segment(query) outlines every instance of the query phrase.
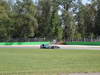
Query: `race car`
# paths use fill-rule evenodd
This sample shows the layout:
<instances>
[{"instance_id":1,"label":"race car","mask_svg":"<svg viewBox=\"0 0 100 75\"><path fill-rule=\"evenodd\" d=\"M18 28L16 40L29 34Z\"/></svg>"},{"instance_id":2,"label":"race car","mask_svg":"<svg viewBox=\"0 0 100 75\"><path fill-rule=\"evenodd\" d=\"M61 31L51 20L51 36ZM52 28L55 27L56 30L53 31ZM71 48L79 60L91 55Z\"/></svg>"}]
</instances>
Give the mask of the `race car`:
<instances>
[{"instance_id":1,"label":"race car","mask_svg":"<svg viewBox=\"0 0 100 75\"><path fill-rule=\"evenodd\" d=\"M40 45L40 48L43 49L59 49L61 47L58 46L46 44L44 44Z\"/></svg>"}]
</instances>

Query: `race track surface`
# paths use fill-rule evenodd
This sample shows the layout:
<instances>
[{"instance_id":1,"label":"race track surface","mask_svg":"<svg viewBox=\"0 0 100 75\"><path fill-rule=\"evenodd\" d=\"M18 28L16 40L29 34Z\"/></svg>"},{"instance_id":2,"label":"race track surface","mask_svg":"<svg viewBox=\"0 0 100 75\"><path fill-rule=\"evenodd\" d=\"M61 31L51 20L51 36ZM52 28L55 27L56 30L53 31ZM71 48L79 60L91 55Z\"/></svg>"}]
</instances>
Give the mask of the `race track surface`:
<instances>
[{"instance_id":1,"label":"race track surface","mask_svg":"<svg viewBox=\"0 0 100 75\"><path fill-rule=\"evenodd\" d=\"M61 48L59 49L72 50L100 50L100 46L94 46L80 45L52 45L55 46L59 46ZM27 48L40 49L40 45L5 45L7 46L3 45L0 45L0 48Z\"/></svg>"}]
</instances>

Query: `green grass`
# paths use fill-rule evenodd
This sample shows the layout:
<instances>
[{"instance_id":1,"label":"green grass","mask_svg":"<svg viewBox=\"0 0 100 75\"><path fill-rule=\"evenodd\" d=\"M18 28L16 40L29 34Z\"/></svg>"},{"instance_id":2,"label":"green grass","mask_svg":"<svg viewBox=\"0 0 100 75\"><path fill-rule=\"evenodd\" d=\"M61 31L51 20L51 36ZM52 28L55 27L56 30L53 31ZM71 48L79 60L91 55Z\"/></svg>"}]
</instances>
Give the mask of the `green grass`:
<instances>
[{"instance_id":1,"label":"green grass","mask_svg":"<svg viewBox=\"0 0 100 75\"><path fill-rule=\"evenodd\" d=\"M0 48L0 75L60 75L58 74L63 73L80 72L100 72L100 51L94 50L42 50L44 49L40 50L35 50L31 48Z\"/></svg>"},{"instance_id":2,"label":"green grass","mask_svg":"<svg viewBox=\"0 0 100 75\"><path fill-rule=\"evenodd\" d=\"M71 42L65 42L66 45L94 45L92 46L96 45L94 46L100 46L100 42L98 41L94 42L90 42L84 41L85 42L81 41L73 41Z\"/></svg>"}]
</instances>

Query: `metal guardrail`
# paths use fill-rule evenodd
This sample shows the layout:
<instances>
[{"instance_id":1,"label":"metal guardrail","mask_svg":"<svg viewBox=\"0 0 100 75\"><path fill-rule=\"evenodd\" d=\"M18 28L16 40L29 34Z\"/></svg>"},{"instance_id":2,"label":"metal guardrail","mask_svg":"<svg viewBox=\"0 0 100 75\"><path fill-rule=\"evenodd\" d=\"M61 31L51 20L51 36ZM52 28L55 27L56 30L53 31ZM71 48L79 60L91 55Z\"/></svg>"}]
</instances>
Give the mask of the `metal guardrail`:
<instances>
[{"instance_id":1,"label":"metal guardrail","mask_svg":"<svg viewBox=\"0 0 100 75\"><path fill-rule=\"evenodd\" d=\"M52 39L40 38L14 38L12 39L8 39L10 40L4 39L0 39L0 42L37 42L42 41L40 42L45 41L52 41L56 39ZM95 39L83 38L85 39L67 39L63 41L74 42L76 41L77 43L78 41L81 42L96 42L100 41L100 39L99 38ZM58 40L55 41L60 42Z\"/></svg>"}]
</instances>

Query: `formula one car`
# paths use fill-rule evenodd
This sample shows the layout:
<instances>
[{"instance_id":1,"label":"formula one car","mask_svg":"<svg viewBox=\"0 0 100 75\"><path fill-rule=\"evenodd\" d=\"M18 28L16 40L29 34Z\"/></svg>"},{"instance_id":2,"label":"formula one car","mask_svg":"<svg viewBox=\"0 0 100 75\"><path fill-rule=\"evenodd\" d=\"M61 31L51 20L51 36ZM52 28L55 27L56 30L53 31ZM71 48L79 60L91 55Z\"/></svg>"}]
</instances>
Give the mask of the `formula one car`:
<instances>
[{"instance_id":1,"label":"formula one car","mask_svg":"<svg viewBox=\"0 0 100 75\"><path fill-rule=\"evenodd\" d=\"M44 49L59 49L61 47L57 46L45 44L43 44L39 46L41 47L39 48Z\"/></svg>"}]
</instances>

